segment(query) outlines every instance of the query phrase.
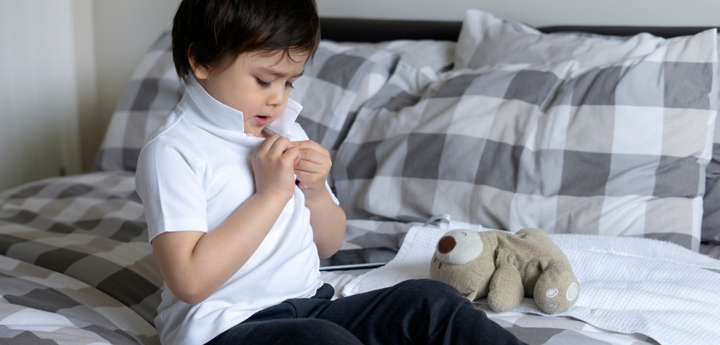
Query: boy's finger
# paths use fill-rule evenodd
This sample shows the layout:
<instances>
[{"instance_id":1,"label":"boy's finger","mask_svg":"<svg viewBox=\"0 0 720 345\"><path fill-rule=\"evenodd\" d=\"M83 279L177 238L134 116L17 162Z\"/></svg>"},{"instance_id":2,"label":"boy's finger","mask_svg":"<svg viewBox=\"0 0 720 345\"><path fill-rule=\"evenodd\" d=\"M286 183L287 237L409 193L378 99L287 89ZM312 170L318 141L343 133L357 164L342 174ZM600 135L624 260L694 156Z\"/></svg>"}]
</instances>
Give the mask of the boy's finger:
<instances>
[{"instance_id":1,"label":"boy's finger","mask_svg":"<svg viewBox=\"0 0 720 345\"><path fill-rule=\"evenodd\" d=\"M272 149L273 145L280 137L277 135L272 135L261 142L257 149L257 151L262 152L267 152Z\"/></svg>"},{"instance_id":2,"label":"boy's finger","mask_svg":"<svg viewBox=\"0 0 720 345\"><path fill-rule=\"evenodd\" d=\"M274 150L280 152L278 153L282 153L291 148L296 147L288 139L284 137L278 136L274 142L272 144L272 148L271 146L270 150Z\"/></svg>"},{"instance_id":3,"label":"boy's finger","mask_svg":"<svg viewBox=\"0 0 720 345\"><path fill-rule=\"evenodd\" d=\"M316 151L323 150L322 146L321 146L317 143L311 140L306 140L302 141L296 141L292 143L295 143L302 150L311 150Z\"/></svg>"}]
</instances>

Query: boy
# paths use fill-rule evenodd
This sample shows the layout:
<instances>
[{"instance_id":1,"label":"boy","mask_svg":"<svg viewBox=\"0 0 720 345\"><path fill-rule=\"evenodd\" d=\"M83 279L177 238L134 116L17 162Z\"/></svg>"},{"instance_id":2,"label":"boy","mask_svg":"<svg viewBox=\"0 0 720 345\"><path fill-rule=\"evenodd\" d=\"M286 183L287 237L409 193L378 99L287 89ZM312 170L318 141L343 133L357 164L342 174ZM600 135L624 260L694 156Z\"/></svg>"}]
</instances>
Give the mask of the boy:
<instances>
[{"instance_id":1,"label":"boy","mask_svg":"<svg viewBox=\"0 0 720 345\"><path fill-rule=\"evenodd\" d=\"M390 288L331 302L333 288L319 280L319 257L329 257L341 247L346 223L345 216L325 182L331 165L328 151L309 139L294 121L302 107L288 98L293 82L302 75L305 63L314 54L319 42L319 22L314 0L255 1L245 0L182 0L175 17L172 34L174 59L178 74L186 82L186 92L176 109L150 138L140 154L136 178L138 192L143 200L151 243L166 285L155 321L162 344L320 344L483 343L519 343L514 337L493 323L449 286L433 281L412 281Z\"/></svg>"}]
</instances>

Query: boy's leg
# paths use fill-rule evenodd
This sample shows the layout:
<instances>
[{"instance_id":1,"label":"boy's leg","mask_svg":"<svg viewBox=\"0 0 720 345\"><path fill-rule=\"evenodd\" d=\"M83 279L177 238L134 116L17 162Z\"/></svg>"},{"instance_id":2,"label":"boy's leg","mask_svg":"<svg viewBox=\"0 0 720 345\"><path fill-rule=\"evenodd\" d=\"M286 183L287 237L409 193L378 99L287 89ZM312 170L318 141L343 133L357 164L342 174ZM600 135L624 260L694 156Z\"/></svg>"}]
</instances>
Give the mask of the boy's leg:
<instances>
[{"instance_id":1,"label":"boy's leg","mask_svg":"<svg viewBox=\"0 0 720 345\"><path fill-rule=\"evenodd\" d=\"M484 312L475 308L471 303L460 295L457 290L446 284L431 280L410 280L388 288L339 299L315 309L309 317L315 317L333 322L347 329L365 344L450 344L454 345L467 344L523 344L516 337L500 326L487 318Z\"/></svg>"},{"instance_id":2,"label":"boy's leg","mask_svg":"<svg viewBox=\"0 0 720 345\"><path fill-rule=\"evenodd\" d=\"M274 344L283 345L287 344L300 345L308 344L331 345L343 344L354 345L363 345L358 339L343 327L328 321L320 319L279 319L275 320L254 321L241 323L221 334L205 345L270 345Z\"/></svg>"}]
</instances>

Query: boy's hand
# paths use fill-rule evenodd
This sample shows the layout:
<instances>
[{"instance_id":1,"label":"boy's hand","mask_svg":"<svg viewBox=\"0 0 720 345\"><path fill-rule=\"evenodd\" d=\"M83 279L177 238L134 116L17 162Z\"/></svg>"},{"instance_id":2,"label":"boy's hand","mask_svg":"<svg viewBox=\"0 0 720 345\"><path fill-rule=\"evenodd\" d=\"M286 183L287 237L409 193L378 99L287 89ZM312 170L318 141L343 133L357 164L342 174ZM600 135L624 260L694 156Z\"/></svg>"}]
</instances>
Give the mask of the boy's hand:
<instances>
[{"instance_id":1,"label":"boy's hand","mask_svg":"<svg viewBox=\"0 0 720 345\"><path fill-rule=\"evenodd\" d=\"M295 164L300 158L300 151L297 145L290 142L287 138L276 135L273 135L262 142L252 156L252 165L255 178L255 183L258 194L265 194L276 195L288 201L293 196L295 188L294 168Z\"/></svg>"},{"instance_id":2,"label":"boy's hand","mask_svg":"<svg viewBox=\"0 0 720 345\"><path fill-rule=\"evenodd\" d=\"M306 200L313 200L324 194L326 190L325 183L332 164L329 152L317 143L310 140L294 142L295 147L299 148L300 156L294 170L299 182L298 186L304 192Z\"/></svg>"}]
</instances>

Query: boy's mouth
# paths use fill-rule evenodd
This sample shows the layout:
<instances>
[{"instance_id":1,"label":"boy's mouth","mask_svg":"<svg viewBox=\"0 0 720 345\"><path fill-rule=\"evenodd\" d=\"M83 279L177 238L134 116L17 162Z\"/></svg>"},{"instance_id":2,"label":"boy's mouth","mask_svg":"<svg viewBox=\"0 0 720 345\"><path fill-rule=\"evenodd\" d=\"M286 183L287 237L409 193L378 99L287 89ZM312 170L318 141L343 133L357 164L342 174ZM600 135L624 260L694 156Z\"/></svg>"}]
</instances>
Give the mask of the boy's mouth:
<instances>
[{"instance_id":1,"label":"boy's mouth","mask_svg":"<svg viewBox=\"0 0 720 345\"><path fill-rule=\"evenodd\" d=\"M270 116L262 115L256 115L254 118L255 121L258 125L263 126L267 125L270 118Z\"/></svg>"}]
</instances>

